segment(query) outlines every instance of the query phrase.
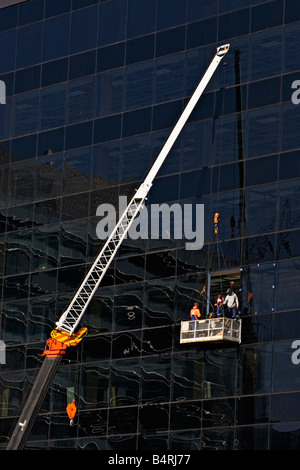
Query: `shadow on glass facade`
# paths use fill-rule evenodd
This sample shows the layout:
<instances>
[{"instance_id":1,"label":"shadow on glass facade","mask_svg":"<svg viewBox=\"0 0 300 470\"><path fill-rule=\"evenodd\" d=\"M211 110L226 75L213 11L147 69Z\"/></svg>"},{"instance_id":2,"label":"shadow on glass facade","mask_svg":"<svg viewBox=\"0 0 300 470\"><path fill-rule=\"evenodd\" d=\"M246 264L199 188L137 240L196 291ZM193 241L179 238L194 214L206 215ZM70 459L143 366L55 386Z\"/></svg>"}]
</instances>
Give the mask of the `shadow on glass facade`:
<instances>
[{"instance_id":1,"label":"shadow on glass facade","mask_svg":"<svg viewBox=\"0 0 300 470\"><path fill-rule=\"evenodd\" d=\"M160 171L148 197L148 204L205 204L205 242L202 250L186 251L183 239L125 239L84 317L82 326L87 326L90 334L64 357L28 440L27 449L75 449L176 451L209 450L297 450L300 428L300 366L293 342L299 338L300 203L300 106L292 102L293 82L300 80L300 10L294 0L32 0L0 9L0 79L6 84L6 104L0 104L0 265L1 309L0 338L6 345L6 364L0 364L0 443L4 448L28 390L42 360L39 356L56 321L67 306L103 243L96 235L98 205L108 203L117 206L120 195L130 197L144 177L219 45L231 43L225 62L221 64ZM199 301L202 318L208 309L204 290L210 273L212 295L225 294L230 282L239 298L242 322L242 344L180 344L180 321L188 320L193 301ZM75 426L70 427L65 408L74 395L79 406ZM217 211L221 216L217 240L214 236L213 217Z\"/></svg>"}]
</instances>

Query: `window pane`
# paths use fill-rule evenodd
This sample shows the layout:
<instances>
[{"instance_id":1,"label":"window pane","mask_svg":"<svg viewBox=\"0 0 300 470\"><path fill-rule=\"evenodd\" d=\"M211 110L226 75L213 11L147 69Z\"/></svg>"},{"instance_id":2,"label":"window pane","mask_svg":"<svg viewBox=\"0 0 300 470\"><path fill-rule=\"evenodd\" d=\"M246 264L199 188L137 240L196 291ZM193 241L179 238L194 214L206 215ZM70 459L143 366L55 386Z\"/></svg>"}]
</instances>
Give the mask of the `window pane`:
<instances>
[{"instance_id":1,"label":"window pane","mask_svg":"<svg viewBox=\"0 0 300 470\"><path fill-rule=\"evenodd\" d=\"M145 176L146 172L149 167L150 149L150 134L141 136L137 136L126 139L123 140L122 149L122 155L121 178L122 182L136 181Z\"/></svg>"},{"instance_id":2,"label":"window pane","mask_svg":"<svg viewBox=\"0 0 300 470\"><path fill-rule=\"evenodd\" d=\"M103 45L120 41L125 39L126 32L127 4L127 0L113 0L109 2L105 2L100 5L99 35L99 45Z\"/></svg>"},{"instance_id":3,"label":"window pane","mask_svg":"<svg viewBox=\"0 0 300 470\"><path fill-rule=\"evenodd\" d=\"M107 72L97 75L96 80L96 101L95 112L96 116L104 116L106 115L120 112L123 108L123 101L124 79L124 70L122 69Z\"/></svg>"},{"instance_id":4,"label":"window pane","mask_svg":"<svg viewBox=\"0 0 300 470\"><path fill-rule=\"evenodd\" d=\"M249 131L248 136L248 157L252 157L260 155L276 153L279 148L279 137L280 111L279 107L272 107L263 109L252 111L248 113L248 126Z\"/></svg>"},{"instance_id":5,"label":"window pane","mask_svg":"<svg viewBox=\"0 0 300 470\"><path fill-rule=\"evenodd\" d=\"M26 66L37 64L41 61L42 47L42 43L41 39L43 30L43 23L36 23L31 25L23 27L18 29L17 52L17 59L16 63L18 69Z\"/></svg>"},{"instance_id":6,"label":"window pane","mask_svg":"<svg viewBox=\"0 0 300 470\"><path fill-rule=\"evenodd\" d=\"M299 184L299 180L295 180L289 182L279 183L279 228L280 230L296 228L300 226L300 203Z\"/></svg>"},{"instance_id":7,"label":"window pane","mask_svg":"<svg viewBox=\"0 0 300 470\"><path fill-rule=\"evenodd\" d=\"M100 188L117 184L120 179L119 172L120 174L120 141L115 142L107 143L95 146L93 146L92 171L92 185L93 189L100 189Z\"/></svg>"},{"instance_id":8,"label":"window pane","mask_svg":"<svg viewBox=\"0 0 300 470\"><path fill-rule=\"evenodd\" d=\"M37 199L44 199L61 195L62 177L62 154L57 154L40 158L37 163Z\"/></svg>"},{"instance_id":9,"label":"window pane","mask_svg":"<svg viewBox=\"0 0 300 470\"><path fill-rule=\"evenodd\" d=\"M158 2L157 23L157 28L162 29L178 25L178 24L182 24L186 22L187 0L166 0Z\"/></svg>"},{"instance_id":10,"label":"window pane","mask_svg":"<svg viewBox=\"0 0 300 470\"><path fill-rule=\"evenodd\" d=\"M125 100L125 109L127 110L144 106L150 105L152 104L153 76L153 61L128 67L126 70Z\"/></svg>"},{"instance_id":11,"label":"window pane","mask_svg":"<svg viewBox=\"0 0 300 470\"><path fill-rule=\"evenodd\" d=\"M65 56L69 53L69 39L70 19L70 15L63 15L52 19L45 21L44 27L43 50L43 60L46 61Z\"/></svg>"},{"instance_id":12,"label":"window pane","mask_svg":"<svg viewBox=\"0 0 300 470\"><path fill-rule=\"evenodd\" d=\"M94 77L89 77L81 79L70 82L68 92L68 106L67 123L72 124L76 122L87 120L92 118L94 113Z\"/></svg>"},{"instance_id":13,"label":"window pane","mask_svg":"<svg viewBox=\"0 0 300 470\"><path fill-rule=\"evenodd\" d=\"M91 150L90 146L85 148L71 151L65 153L63 161L63 194L70 194L75 192L79 192L86 191L90 189L90 182L91 160Z\"/></svg>"},{"instance_id":14,"label":"window pane","mask_svg":"<svg viewBox=\"0 0 300 470\"><path fill-rule=\"evenodd\" d=\"M98 6L88 8L78 11L72 13L71 22L71 37L70 50L71 54L95 48L96 46L97 35L98 13Z\"/></svg>"},{"instance_id":15,"label":"window pane","mask_svg":"<svg viewBox=\"0 0 300 470\"><path fill-rule=\"evenodd\" d=\"M256 34L252 36L251 51L251 79L255 80L269 76L276 75L281 72L281 54L274 52L281 50L282 38L282 29L276 29L270 31Z\"/></svg>"},{"instance_id":16,"label":"window pane","mask_svg":"<svg viewBox=\"0 0 300 470\"><path fill-rule=\"evenodd\" d=\"M15 96L14 107L14 118L13 120L14 124L13 135L16 136L36 132L38 127L39 111L38 112L39 104L39 92L37 91L23 94Z\"/></svg>"},{"instance_id":17,"label":"window pane","mask_svg":"<svg viewBox=\"0 0 300 470\"><path fill-rule=\"evenodd\" d=\"M13 70L15 67L16 42L16 29L11 31L5 32L0 34L0 73L4 73L8 71Z\"/></svg>"},{"instance_id":18,"label":"window pane","mask_svg":"<svg viewBox=\"0 0 300 470\"><path fill-rule=\"evenodd\" d=\"M156 0L129 0L128 5L128 28L127 32L128 38L144 35L153 31L155 26L156 14Z\"/></svg>"},{"instance_id":19,"label":"window pane","mask_svg":"<svg viewBox=\"0 0 300 470\"><path fill-rule=\"evenodd\" d=\"M41 89L40 119L40 129L43 130L55 127L63 126L65 123L65 117L66 95L66 85L65 84L61 85L55 86L48 88Z\"/></svg>"},{"instance_id":20,"label":"window pane","mask_svg":"<svg viewBox=\"0 0 300 470\"><path fill-rule=\"evenodd\" d=\"M276 185L267 185L264 187L260 187L249 189L246 193L246 205L249 235L273 231L275 230L276 222Z\"/></svg>"},{"instance_id":21,"label":"window pane","mask_svg":"<svg viewBox=\"0 0 300 470\"><path fill-rule=\"evenodd\" d=\"M300 67L298 57L299 50L300 44L300 32L298 24L287 26L284 31L284 71L287 72L299 70Z\"/></svg>"},{"instance_id":22,"label":"window pane","mask_svg":"<svg viewBox=\"0 0 300 470\"><path fill-rule=\"evenodd\" d=\"M300 147L300 136L298 130L298 125L300 117L300 107L290 102L282 104L282 150L289 150Z\"/></svg>"},{"instance_id":23,"label":"window pane","mask_svg":"<svg viewBox=\"0 0 300 470\"><path fill-rule=\"evenodd\" d=\"M155 83L155 103L166 101L182 97L183 91L184 69L184 54L176 55L156 60Z\"/></svg>"}]
</instances>

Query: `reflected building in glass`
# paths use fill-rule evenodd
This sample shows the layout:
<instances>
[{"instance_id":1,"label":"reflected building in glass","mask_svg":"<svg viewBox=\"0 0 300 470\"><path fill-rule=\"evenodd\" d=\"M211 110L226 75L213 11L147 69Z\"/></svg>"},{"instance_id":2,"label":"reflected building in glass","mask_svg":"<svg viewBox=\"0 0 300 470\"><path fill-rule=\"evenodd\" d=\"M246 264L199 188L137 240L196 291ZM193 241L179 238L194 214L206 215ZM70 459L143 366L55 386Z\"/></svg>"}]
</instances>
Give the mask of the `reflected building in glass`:
<instances>
[{"instance_id":1,"label":"reflected building in glass","mask_svg":"<svg viewBox=\"0 0 300 470\"><path fill-rule=\"evenodd\" d=\"M82 320L82 326L88 327L88 334L77 348L68 348L27 441L26 449L75 449L175 451L210 450L290 450L298 448L300 432L300 366L297 351L299 339L300 235L300 107L291 100L300 83L300 10L294 0L32 0L20 2L8 1L0 10L0 79L6 86L6 103L0 105L0 270L1 293L0 340L5 343L5 364L0 363L0 445L4 449L32 382L42 362L40 355L54 325L72 298L104 241L96 237L99 204L111 204L118 209L119 196L131 197L149 169L219 45L230 43L230 50L213 77L161 169L149 194L147 204L205 204L204 248L186 251L184 239L169 238L125 239ZM180 343L181 321L188 320L194 300L199 302L202 318L213 310L217 293L225 294L230 285L239 297L242 325L242 343ZM75 396L78 408L74 427L70 426L65 407ZM214 213L221 214L217 238L214 233Z\"/></svg>"}]
</instances>

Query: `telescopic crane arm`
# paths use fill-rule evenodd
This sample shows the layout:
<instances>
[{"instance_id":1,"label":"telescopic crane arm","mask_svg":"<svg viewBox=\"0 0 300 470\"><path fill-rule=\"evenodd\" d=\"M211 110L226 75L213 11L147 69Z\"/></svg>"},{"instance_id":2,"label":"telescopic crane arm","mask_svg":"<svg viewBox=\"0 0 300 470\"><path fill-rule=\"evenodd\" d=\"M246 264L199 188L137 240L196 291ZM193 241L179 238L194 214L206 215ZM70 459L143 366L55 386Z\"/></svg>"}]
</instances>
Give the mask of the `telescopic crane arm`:
<instances>
[{"instance_id":1,"label":"telescopic crane arm","mask_svg":"<svg viewBox=\"0 0 300 470\"><path fill-rule=\"evenodd\" d=\"M222 59L227 54L230 45L226 44L217 48L216 53L210 64L174 127L146 177L130 201L88 272L69 305L56 323L56 328L52 331L42 355L46 356L23 409L17 424L14 429L6 449L11 450L22 449L26 443L29 434L44 398L53 380L62 356L68 346L76 346L87 332L87 328L82 328L75 332L77 327L89 304L98 288L118 249L125 237L132 223L145 201L157 174L171 149Z\"/></svg>"}]
</instances>

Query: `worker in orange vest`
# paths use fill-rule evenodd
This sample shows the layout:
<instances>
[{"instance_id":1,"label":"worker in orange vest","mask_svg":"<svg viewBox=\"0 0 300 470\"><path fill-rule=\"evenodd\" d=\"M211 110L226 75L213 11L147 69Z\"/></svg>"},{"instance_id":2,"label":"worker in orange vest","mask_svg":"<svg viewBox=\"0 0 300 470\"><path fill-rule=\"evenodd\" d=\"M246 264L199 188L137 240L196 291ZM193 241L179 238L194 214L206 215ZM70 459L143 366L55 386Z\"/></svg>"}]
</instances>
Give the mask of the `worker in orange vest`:
<instances>
[{"instance_id":1,"label":"worker in orange vest","mask_svg":"<svg viewBox=\"0 0 300 470\"><path fill-rule=\"evenodd\" d=\"M191 309L190 314L191 320L199 320L201 316L201 314L199 308L198 302L195 302L193 308Z\"/></svg>"}]
</instances>

